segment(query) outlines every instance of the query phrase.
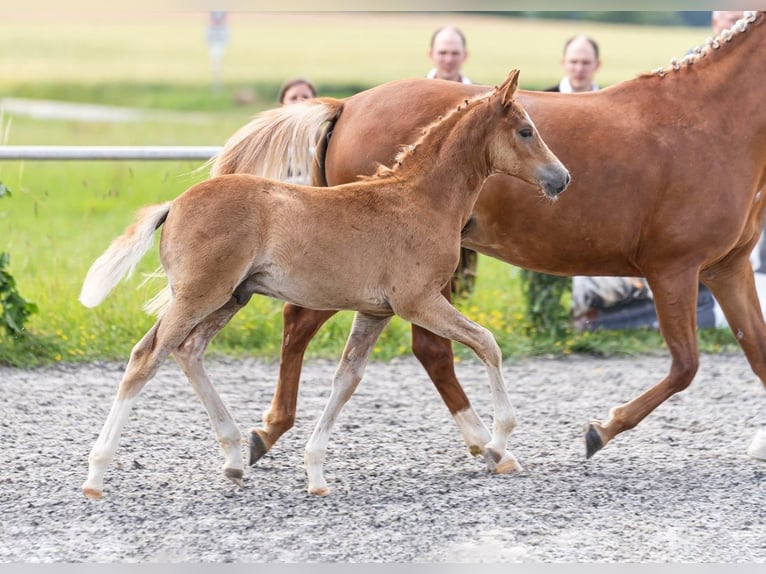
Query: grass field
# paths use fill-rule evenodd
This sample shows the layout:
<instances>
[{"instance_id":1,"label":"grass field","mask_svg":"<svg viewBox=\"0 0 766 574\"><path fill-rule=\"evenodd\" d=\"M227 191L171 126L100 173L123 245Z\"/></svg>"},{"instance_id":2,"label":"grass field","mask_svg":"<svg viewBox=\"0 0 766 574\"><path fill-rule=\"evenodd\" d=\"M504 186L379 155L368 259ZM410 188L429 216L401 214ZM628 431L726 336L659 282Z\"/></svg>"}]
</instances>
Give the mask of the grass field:
<instances>
[{"instance_id":1,"label":"grass field","mask_svg":"<svg viewBox=\"0 0 766 574\"><path fill-rule=\"evenodd\" d=\"M231 43L225 55L223 91L212 94L208 56L204 38L205 14L126 16L119 22L98 14L85 20L74 13L32 21L30 16L11 13L0 22L0 95L60 99L171 110L175 113L139 122L87 122L74 119L43 120L5 114L3 130L7 144L127 145L219 145L255 112L271 105L279 83L291 75L306 75L317 81L322 92L342 95L404 76L422 76L427 67L426 44L435 25L457 23L467 33L471 57L465 71L476 82L497 83L511 67L521 67L524 87L541 88L557 81L561 44L571 34L585 30L601 42L604 64L599 80L606 85L665 64L704 39L704 32L692 29L632 27L561 22L541 22L458 15L231 14ZM194 162L0 162L0 178L13 192L13 197L0 199L0 250L11 253L11 268L23 296L40 307L27 326L33 337L18 343L0 334L0 362L22 365L101 359L126 359L131 347L153 322L140 310L142 303L162 286L157 279L138 289L143 274L153 271L157 264L156 251L145 259L136 277L119 286L101 307L88 311L75 300L88 266L132 219L136 207L173 198L205 175ZM657 333L573 335L562 340L527 336L516 268L485 258L480 259L478 292L458 304L465 312L493 330L507 356L577 352L622 353L654 351L663 346ZM279 354L282 304L257 297L213 342L214 353L253 354L273 359ZM347 335L350 313L338 314L311 345L311 355L337 356ZM409 352L409 326L395 320L377 346L374 358L387 358ZM703 348L713 351L733 346L731 335L715 332L702 335ZM257 99L246 107L234 104L234 94L245 88L253 90Z\"/></svg>"}]
</instances>

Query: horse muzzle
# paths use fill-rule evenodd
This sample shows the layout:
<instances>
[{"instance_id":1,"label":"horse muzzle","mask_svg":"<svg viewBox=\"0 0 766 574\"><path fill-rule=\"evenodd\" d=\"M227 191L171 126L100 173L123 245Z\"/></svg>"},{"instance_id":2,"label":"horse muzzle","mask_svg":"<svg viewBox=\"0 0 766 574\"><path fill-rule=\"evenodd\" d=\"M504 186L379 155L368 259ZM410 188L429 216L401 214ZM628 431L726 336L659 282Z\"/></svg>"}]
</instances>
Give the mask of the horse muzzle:
<instances>
[{"instance_id":1,"label":"horse muzzle","mask_svg":"<svg viewBox=\"0 0 766 574\"><path fill-rule=\"evenodd\" d=\"M538 178L538 184L542 190L545 196L554 199L565 190L571 181L570 173L562 166L558 167L543 168Z\"/></svg>"}]
</instances>

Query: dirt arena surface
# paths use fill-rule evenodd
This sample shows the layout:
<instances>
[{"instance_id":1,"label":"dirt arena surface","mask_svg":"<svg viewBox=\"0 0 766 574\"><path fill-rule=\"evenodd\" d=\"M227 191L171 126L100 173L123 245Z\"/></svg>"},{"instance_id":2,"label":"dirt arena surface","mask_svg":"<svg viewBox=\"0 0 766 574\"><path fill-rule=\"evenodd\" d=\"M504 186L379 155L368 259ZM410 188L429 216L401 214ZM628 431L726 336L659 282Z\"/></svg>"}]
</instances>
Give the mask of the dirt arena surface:
<instances>
[{"instance_id":1,"label":"dirt arena surface","mask_svg":"<svg viewBox=\"0 0 766 574\"><path fill-rule=\"evenodd\" d=\"M87 474L87 455L108 413L124 364L65 365L32 371L0 368L0 562L526 562L766 562L766 462L750 459L745 452L756 431L766 426L766 394L742 355L703 356L697 379L688 390L670 399L635 429L620 436L590 460L585 460L581 429L589 418L606 418L608 411L662 379L670 365L667 357L533 359L506 363L504 371L519 423L509 446L526 469L518 475L488 475L481 459L471 458L453 421L415 359L371 364L358 390L341 415L330 442L325 472L332 493L324 499L307 495L302 451L328 396L335 363L313 360L305 366L296 425L256 466L246 468L244 487L233 486L219 471L223 459L202 406L178 367L169 360L141 394L106 476L104 500L85 500L79 489ZM278 365L263 362L210 360L208 371L244 433L259 420L270 400ZM467 360L456 365L464 387L486 424L491 424L489 389L481 363Z\"/></svg>"}]
</instances>

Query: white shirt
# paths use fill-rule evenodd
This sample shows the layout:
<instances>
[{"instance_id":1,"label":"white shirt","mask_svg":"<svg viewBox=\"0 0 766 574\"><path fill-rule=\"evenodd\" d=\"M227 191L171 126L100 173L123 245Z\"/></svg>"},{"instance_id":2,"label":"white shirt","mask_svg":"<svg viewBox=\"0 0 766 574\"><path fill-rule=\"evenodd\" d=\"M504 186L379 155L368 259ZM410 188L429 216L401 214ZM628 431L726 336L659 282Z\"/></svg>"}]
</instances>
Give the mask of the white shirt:
<instances>
[{"instance_id":1,"label":"white shirt","mask_svg":"<svg viewBox=\"0 0 766 574\"><path fill-rule=\"evenodd\" d=\"M569 80L567 77L563 77L559 84L559 92L564 93L573 93L573 89ZM599 86L594 82L591 86L591 91L595 91L599 90Z\"/></svg>"},{"instance_id":2,"label":"white shirt","mask_svg":"<svg viewBox=\"0 0 766 574\"><path fill-rule=\"evenodd\" d=\"M437 72L436 68L432 68L428 73L426 77L432 79L436 78L436 74ZM464 84L472 84L471 80L465 76L461 74L460 77L460 82Z\"/></svg>"}]
</instances>

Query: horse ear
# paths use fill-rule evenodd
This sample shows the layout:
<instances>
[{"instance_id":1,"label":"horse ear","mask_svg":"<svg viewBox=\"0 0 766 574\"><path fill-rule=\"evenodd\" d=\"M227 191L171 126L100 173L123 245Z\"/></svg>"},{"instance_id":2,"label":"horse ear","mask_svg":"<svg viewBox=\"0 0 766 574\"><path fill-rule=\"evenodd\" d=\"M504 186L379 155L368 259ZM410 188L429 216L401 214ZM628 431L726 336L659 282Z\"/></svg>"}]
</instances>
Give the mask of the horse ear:
<instances>
[{"instance_id":1,"label":"horse ear","mask_svg":"<svg viewBox=\"0 0 766 574\"><path fill-rule=\"evenodd\" d=\"M504 107L510 104L518 87L518 82L519 70L514 68L509 74L507 78L504 82L498 89L498 91L501 95L501 101Z\"/></svg>"}]
</instances>

